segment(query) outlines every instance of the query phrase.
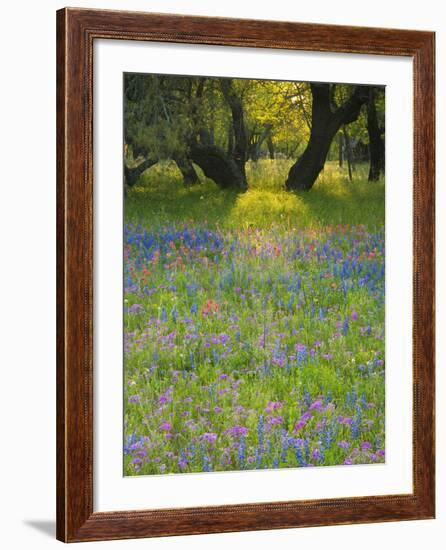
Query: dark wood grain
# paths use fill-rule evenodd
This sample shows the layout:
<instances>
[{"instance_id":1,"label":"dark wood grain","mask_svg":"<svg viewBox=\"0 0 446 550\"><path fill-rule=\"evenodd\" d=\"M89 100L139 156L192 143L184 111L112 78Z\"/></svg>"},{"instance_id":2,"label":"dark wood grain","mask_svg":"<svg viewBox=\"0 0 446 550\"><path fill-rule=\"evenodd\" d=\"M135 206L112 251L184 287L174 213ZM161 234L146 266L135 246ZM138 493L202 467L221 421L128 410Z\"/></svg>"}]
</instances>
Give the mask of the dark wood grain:
<instances>
[{"instance_id":1,"label":"dark wood grain","mask_svg":"<svg viewBox=\"0 0 446 550\"><path fill-rule=\"evenodd\" d=\"M57 12L57 538L63 541L79 541L174 535L432 518L435 506L434 443L434 34L430 32L170 15L74 9L67 8ZM93 206L92 95L93 41L98 38L243 46L318 51L407 56L413 58L414 76L414 170L413 193L414 206L413 357L413 493L408 495L391 495L354 498L250 504L164 510L93 512L93 403L92 388L93 366Z\"/></svg>"}]
</instances>

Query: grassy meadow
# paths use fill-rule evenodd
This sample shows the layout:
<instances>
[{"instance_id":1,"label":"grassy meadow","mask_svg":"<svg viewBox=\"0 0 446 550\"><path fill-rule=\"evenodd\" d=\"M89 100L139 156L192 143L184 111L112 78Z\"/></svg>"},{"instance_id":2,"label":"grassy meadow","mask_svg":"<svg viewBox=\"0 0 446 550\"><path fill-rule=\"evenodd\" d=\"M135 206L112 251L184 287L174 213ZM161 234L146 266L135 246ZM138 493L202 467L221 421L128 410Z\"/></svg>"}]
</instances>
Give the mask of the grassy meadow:
<instances>
[{"instance_id":1,"label":"grassy meadow","mask_svg":"<svg viewBox=\"0 0 446 550\"><path fill-rule=\"evenodd\" d=\"M285 192L282 185L292 161L263 159L246 163L249 190L243 194L221 189L201 174L202 184L186 188L174 163L160 162L144 174L138 184L127 191L125 202L124 263L124 475L138 475L375 463L384 462L384 182L367 182L368 165L356 165L353 183L348 180L347 171L328 161L310 193Z\"/></svg>"}]
</instances>

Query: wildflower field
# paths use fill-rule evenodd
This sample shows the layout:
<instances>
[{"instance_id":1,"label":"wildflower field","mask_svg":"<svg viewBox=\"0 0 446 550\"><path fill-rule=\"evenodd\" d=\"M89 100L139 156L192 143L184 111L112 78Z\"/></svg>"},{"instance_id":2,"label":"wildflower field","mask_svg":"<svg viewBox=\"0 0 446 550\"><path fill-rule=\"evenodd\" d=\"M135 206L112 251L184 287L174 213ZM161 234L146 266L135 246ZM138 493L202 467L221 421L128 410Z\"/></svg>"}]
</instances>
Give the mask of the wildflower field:
<instances>
[{"instance_id":1,"label":"wildflower field","mask_svg":"<svg viewBox=\"0 0 446 550\"><path fill-rule=\"evenodd\" d=\"M384 243L384 182L369 183L359 177L353 184L347 181L345 172L328 162L311 193L288 193L282 190L283 175L289 167L286 161L261 161L247 164L251 185L243 195L220 190L211 182L185 189L174 166L165 162L146 173L141 184L129 190L125 202L124 263L124 475L138 475L377 463L385 460L384 309L385 290Z\"/></svg>"}]
</instances>

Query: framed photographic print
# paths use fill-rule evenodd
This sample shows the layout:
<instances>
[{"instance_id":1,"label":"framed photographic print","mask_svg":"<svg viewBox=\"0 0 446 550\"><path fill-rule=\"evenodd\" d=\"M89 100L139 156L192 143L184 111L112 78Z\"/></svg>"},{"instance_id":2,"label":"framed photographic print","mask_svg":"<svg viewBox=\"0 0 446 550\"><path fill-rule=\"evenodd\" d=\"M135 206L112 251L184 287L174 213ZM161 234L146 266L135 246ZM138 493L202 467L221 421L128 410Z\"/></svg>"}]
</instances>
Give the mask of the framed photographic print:
<instances>
[{"instance_id":1,"label":"framed photographic print","mask_svg":"<svg viewBox=\"0 0 446 550\"><path fill-rule=\"evenodd\" d=\"M57 13L58 278L57 421L57 537L65 542L434 518L434 467L434 34L429 32L64 8Z\"/></svg>"}]
</instances>

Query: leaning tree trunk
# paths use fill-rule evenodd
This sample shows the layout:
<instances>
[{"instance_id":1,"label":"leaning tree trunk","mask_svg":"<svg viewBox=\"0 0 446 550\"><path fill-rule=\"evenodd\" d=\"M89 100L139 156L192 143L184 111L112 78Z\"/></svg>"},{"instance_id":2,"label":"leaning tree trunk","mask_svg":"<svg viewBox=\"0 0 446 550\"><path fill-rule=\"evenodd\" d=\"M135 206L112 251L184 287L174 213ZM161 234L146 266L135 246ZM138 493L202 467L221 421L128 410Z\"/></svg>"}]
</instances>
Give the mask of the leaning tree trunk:
<instances>
[{"instance_id":1,"label":"leaning tree trunk","mask_svg":"<svg viewBox=\"0 0 446 550\"><path fill-rule=\"evenodd\" d=\"M232 79L222 79L221 80L221 89L226 101L231 109L234 135L233 158L244 180L244 185L247 189L247 182L245 169L245 165L247 158L247 147L248 145L244 121L244 115L242 102L235 91L233 85Z\"/></svg>"},{"instance_id":2,"label":"leaning tree trunk","mask_svg":"<svg viewBox=\"0 0 446 550\"><path fill-rule=\"evenodd\" d=\"M234 152L234 131L232 121L228 126L228 133L227 150L227 154L232 157Z\"/></svg>"},{"instance_id":3,"label":"leaning tree trunk","mask_svg":"<svg viewBox=\"0 0 446 550\"><path fill-rule=\"evenodd\" d=\"M378 124L375 101L375 90L371 87L367 107L367 127L369 138L370 167L369 170L368 181L378 181L381 173L384 173L384 159L385 155L384 148L384 142L381 136L381 130Z\"/></svg>"},{"instance_id":4,"label":"leaning tree trunk","mask_svg":"<svg viewBox=\"0 0 446 550\"><path fill-rule=\"evenodd\" d=\"M275 157L273 140L272 139L271 135L270 135L267 140L267 146L270 160L274 160Z\"/></svg>"},{"instance_id":5,"label":"leaning tree trunk","mask_svg":"<svg viewBox=\"0 0 446 550\"><path fill-rule=\"evenodd\" d=\"M124 180L125 184L131 187L136 184L139 178L143 172L158 162L157 160L148 158L143 161L135 167L130 168L124 165Z\"/></svg>"},{"instance_id":6,"label":"leaning tree trunk","mask_svg":"<svg viewBox=\"0 0 446 550\"><path fill-rule=\"evenodd\" d=\"M353 173L353 159L351 143L350 137L347 130L345 126L343 128L343 133L345 141L348 170L349 180L351 182L353 178L352 171Z\"/></svg>"},{"instance_id":7,"label":"leaning tree trunk","mask_svg":"<svg viewBox=\"0 0 446 550\"><path fill-rule=\"evenodd\" d=\"M311 189L324 166L332 140L342 125L348 124L357 119L361 108L368 98L367 88L362 86L356 86L352 96L342 105L333 112L331 108L330 84L315 83L310 85L313 99L312 104L312 124L309 142L303 154L291 168L285 185L287 190L302 190L307 191Z\"/></svg>"},{"instance_id":8,"label":"leaning tree trunk","mask_svg":"<svg viewBox=\"0 0 446 550\"><path fill-rule=\"evenodd\" d=\"M190 147L189 154L191 160L201 168L206 177L210 178L220 187L224 189L234 189L240 191L246 191L247 187L246 179L240 171L239 167L234 160L226 154L224 150L217 146L205 144L195 143Z\"/></svg>"},{"instance_id":9,"label":"leaning tree trunk","mask_svg":"<svg viewBox=\"0 0 446 550\"><path fill-rule=\"evenodd\" d=\"M179 155L174 157L174 160L182 174L183 178L183 184L187 187L201 183L200 182L199 178L191 161L187 156Z\"/></svg>"},{"instance_id":10,"label":"leaning tree trunk","mask_svg":"<svg viewBox=\"0 0 446 550\"><path fill-rule=\"evenodd\" d=\"M343 164L343 134L340 132L339 131L338 138L338 163L340 168L342 168Z\"/></svg>"},{"instance_id":11,"label":"leaning tree trunk","mask_svg":"<svg viewBox=\"0 0 446 550\"><path fill-rule=\"evenodd\" d=\"M270 134L272 127L271 123L267 123L264 128L261 134L254 136L250 145L250 153L249 155L252 161L256 162L259 161L261 148L264 142Z\"/></svg>"}]
</instances>

